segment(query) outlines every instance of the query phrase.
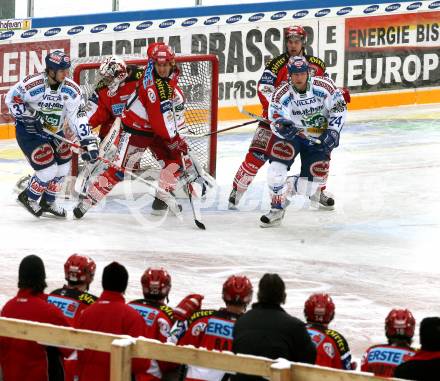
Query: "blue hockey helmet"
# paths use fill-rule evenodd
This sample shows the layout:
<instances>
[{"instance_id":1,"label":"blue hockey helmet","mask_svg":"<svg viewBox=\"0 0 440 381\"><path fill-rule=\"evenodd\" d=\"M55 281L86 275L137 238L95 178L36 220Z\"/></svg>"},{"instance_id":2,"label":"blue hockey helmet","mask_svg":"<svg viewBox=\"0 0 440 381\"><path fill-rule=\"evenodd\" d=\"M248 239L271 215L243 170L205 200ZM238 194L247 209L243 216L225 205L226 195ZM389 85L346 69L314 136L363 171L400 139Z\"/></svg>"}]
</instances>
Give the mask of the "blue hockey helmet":
<instances>
[{"instance_id":1,"label":"blue hockey helmet","mask_svg":"<svg viewBox=\"0 0 440 381\"><path fill-rule=\"evenodd\" d=\"M309 68L309 66L308 62L305 57L301 56L293 56L295 57L290 57L287 66L289 74L290 75L298 73L308 72Z\"/></svg>"},{"instance_id":2,"label":"blue hockey helmet","mask_svg":"<svg viewBox=\"0 0 440 381\"><path fill-rule=\"evenodd\" d=\"M66 54L63 52L59 50L55 50L47 55L45 59L46 67L48 69L54 70L55 71L60 70L64 70L70 68L71 64L70 57Z\"/></svg>"}]
</instances>

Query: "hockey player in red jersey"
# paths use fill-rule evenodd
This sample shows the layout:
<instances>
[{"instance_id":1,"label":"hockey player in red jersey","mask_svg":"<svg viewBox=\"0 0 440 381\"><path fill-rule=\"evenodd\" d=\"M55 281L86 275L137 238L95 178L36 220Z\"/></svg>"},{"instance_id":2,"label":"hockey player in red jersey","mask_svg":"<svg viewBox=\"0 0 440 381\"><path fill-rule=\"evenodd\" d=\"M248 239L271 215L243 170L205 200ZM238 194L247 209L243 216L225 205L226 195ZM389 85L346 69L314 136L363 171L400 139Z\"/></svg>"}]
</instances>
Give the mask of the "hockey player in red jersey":
<instances>
[{"instance_id":1,"label":"hockey player in red jersey","mask_svg":"<svg viewBox=\"0 0 440 381\"><path fill-rule=\"evenodd\" d=\"M144 298L131 301L128 305L132 307L142 315L147 327L146 337L164 342L167 342L170 334L170 329L176 320L183 320L189 318L193 313L201 308L201 302L204 296L192 294L184 298L174 310L166 304L171 287L171 277L165 269L161 268L147 268L141 278L142 289ZM151 360L151 366L145 375L139 377L139 381L160 380L163 373L174 368L166 363Z\"/></svg>"},{"instance_id":2,"label":"hockey player in red jersey","mask_svg":"<svg viewBox=\"0 0 440 381\"><path fill-rule=\"evenodd\" d=\"M158 161L164 162L164 167L161 171L159 182L160 191L155 196L164 202L162 207L167 208L165 203L169 198L169 192L174 190L177 185L177 180L181 174L182 154L186 164L190 182L194 181L206 185L207 183L194 158L190 158L186 141L178 134L178 130L184 126L184 97L182 91L177 85L179 70L175 63L175 55L170 47L162 43L157 43L149 47L149 60L135 92L129 97L121 116L121 133L114 162L116 166L129 169L135 168L146 149L150 147ZM75 218L81 218L91 206L96 204L111 191L116 184L124 179L124 173L111 166L88 188L87 195L74 209Z\"/></svg>"},{"instance_id":3,"label":"hockey player in red jersey","mask_svg":"<svg viewBox=\"0 0 440 381\"><path fill-rule=\"evenodd\" d=\"M310 76L324 76L326 68L324 61L317 57L305 54L304 49L304 45L307 35L305 29L300 26L292 26L285 29L286 51L268 62L258 83L257 90L259 99L263 109L262 116L268 119L268 108L272 95L277 87L284 82L289 81L289 75L287 67L287 63L290 57L299 56L304 56L308 62ZM276 140L269 125L261 121L256 130L247 154L244 160L240 166L233 180L233 188L229 197L229 209L235 209L238 204L259 170L270 157L273 145ZM348 89L343 88L341 91L347 103L351 100Z\"/></svg>"},{"instance_id":4,"label":"hockey player in red jersey","mask_svg":"<svg viewBox=\"0 0 440 381\"><path fill-rule=\"evenodd\" d=\"M251 282L246 276L236 275L232 275L224 282L222 294L226 307L218 310L202 310L194 313L190 318L188 322L188 327L185 333L178 342L179 345L192 345L198 348L206 348L207 350L228 351L232 350L233 331L235 322L245 311L252 298L253 288ZM219 381L223 379L225 372L218 370L204 368L188 365L186 376L186 381Z\"/></svg>"},{"instance_id":5,"label":"hockey player in red jersey","mask_svg":"<svg viewBox=\"0 0 440 381\"><path fill-rule=\"evenodd\" d=\"M385 333L388 340L388 344L374 345L367 349L362 358L361 367L361 371L373 373L377 376L386 377L393 377L396 367L402 363L409 360L415 355L416 351L411 347L412 339L414 335L415 327L415 320L411 312L406 309L392 309L386 318L385 323Z\"/></svg>"},{"instance_id":6,"label":"hockey player in red jersey","mask_svg":"<svg viewBox=\"0 0 440 381\"><path fill-rule=\"evenodd\" d=\"M329 323L333 320L335 312L335 306L331 297L327 294L313 294L306 300L304 308L304 314L308 324L307 329L315 346L317 351L316 364L317 365L346 370L353 370L357 367L352 362L350 350L347 341L341 334L334 330L328 328Z\"/></svg>"},{"instance_id":7,"label":"hockey player in red jersey","mask_svg":"<svg viewBox=\"0 0 440 381\"><path fill-rule=\"evenodd\" d=\"M48 301L58 307L73 324L73 320L78 317L83 310L96 301L97 297L88 292L90 285L93 280L96 269L96 264L90 257L73 253L67 260L64 265L65 280L68 282L64 286L51 292L48 297Z\"/></svg>"}]
</instances>

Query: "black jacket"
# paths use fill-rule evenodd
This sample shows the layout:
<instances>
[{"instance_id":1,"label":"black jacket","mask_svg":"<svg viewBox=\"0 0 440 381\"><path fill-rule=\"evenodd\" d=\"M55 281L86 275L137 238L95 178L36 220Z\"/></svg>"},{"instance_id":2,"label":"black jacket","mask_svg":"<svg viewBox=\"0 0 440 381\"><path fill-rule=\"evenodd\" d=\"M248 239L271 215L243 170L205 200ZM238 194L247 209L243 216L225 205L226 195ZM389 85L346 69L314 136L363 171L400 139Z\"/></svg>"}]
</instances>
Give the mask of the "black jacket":
<instances>
[{"instance_id":1,"label":"black jacket","mask_svg":"<svg viewBox=\"0 0 440 381\"><path fill-rule=\"evenodd\" d=\"M305 325L302 321L286 313L279 305L257 303L252 306L252 309L243 315L236 323L234 328L233 353L248 354L266 357L272 359L283 358L290 361L314 364L316 356L316 349L310 338ZM234 381L243 381L260 380L263 378L238 374L232 377Z\"/></svg>"},{"instance_id":2,"label":"black jacket","mask_svg":"<svg viewBox=\"0 0 440 381\"><path fill-rule=\"evenodd\" d=\"M420 350L408 361L401 364L396 368L394 375L395 378L401 378L409 380L422 381L436 381L440 380L440 351L434 352Z\"/></svg>"}]
</instances>

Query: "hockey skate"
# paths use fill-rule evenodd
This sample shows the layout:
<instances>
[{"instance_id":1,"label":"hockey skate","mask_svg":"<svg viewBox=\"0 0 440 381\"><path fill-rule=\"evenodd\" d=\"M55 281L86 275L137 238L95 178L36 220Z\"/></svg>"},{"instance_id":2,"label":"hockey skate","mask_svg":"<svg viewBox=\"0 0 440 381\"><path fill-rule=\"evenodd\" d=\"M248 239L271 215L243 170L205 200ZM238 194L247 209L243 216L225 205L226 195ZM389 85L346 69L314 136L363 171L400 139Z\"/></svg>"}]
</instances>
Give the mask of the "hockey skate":
<instances>
[{"instance_id":1,"label":"hockey skate","mask_svg":"<svg viewBox=\"0 0 440 381\"><path fill-rule=\"evenodd\" d=\"M49 203L48 203L43 194L43 196L41 199L39 204L41 208L43 215L49 216L51 215L60 218L66 218L67 216L67 211L62 207L55 202Z\"/></svg>"},{"instance_id":2,"label":"hockey skate","mask_svg":"<svg viewBox=\"0 0 440 381\"><path fill-rule=\"evenodd\" d=\"M243 192L239 192L237 189L233 188L229 196L228 203L228 209L233 210L237 210L237 207L244 193Z\"/></svg>"},{"instance_id":3,"label":"hockey skate","mask_svg":"<svg viewBox=\"0 0 440 381\"><path fill-rule=\"evenodd\" d=\"M321 209L330 210L334 210L334 206L335 202L334 198L326 194L325 194L324 190L317 189L319 190L309 198L314 203Z\"/></svg>"},{"instance_id":4,"label":"hockey skate","mask_svg":"<svg viewBox=\"0 0 440 381\"><path fill-rule=\"evenodd\" d=\"M169 208L167 204L161 199L157 197L156 196L152 204L152 210L151 214L154 216L162 216L166 214ZM182 210L182 206L179 204L177 204L180 213Z\"/></svg>"},{"instance_id":5,"label":"hockey skate","mask_svg":"<svg viewBox=\"0 0 440 381\"><path fill-rule=\"evenodd\" d=\"M40 217L42 214L42 209L38 202L33 200L29 199L27 193L27 189L25 189L18 195L17 202L22 206L29 212L36 217Z\"/></svg>"},{"instance_id":6,"label":"hockey skate","mask_svg":"<svg viewBox=\"0 0 440 381\"><path fill-rule=\"evenodd\" d=\"M285 213L285 209L271 208L271 210L260 218L260 225L262 228L275 227L280 225L284 217Z\"/></svg>"},{"instance_id":7,"label":"hockey skate","mask_svg":"<svg viewBox=\"0 0 440 381\"><path fill-rule=\"evenodd\" d=\"M84 199L85 200L81 200L73 210L73 213L76 219L81 219L87 212L92 206L92 204Z\"/></svg>"}]
</instances>

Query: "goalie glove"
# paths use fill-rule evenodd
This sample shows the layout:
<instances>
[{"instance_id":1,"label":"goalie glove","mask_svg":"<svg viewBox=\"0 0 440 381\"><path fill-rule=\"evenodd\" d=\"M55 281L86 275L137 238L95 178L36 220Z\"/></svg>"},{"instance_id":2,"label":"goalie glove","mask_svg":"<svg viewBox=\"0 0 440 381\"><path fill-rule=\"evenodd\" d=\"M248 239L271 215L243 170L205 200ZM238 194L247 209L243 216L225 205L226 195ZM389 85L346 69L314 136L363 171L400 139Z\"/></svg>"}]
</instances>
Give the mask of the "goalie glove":
<instances>
[{"instance_id":1,"label":"goalie glove","mask_svg":"<svg viewBox=\"0 0 440 381\"><path fill-rule=\"evenodd\" d=\"M199 294L191 294L183 298L179 304L174 309L174 316L175 320L181 321L189 319L193 313L201 309L202 303L204 296Z\"/></svg>"}]
</instances>

